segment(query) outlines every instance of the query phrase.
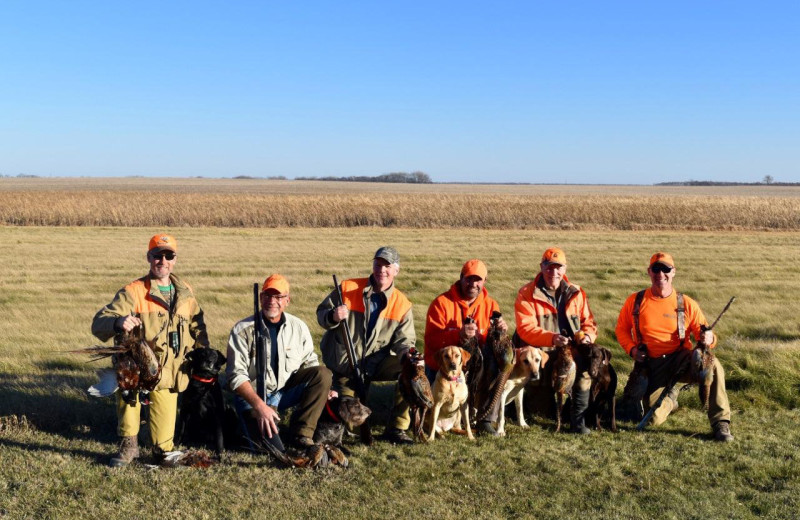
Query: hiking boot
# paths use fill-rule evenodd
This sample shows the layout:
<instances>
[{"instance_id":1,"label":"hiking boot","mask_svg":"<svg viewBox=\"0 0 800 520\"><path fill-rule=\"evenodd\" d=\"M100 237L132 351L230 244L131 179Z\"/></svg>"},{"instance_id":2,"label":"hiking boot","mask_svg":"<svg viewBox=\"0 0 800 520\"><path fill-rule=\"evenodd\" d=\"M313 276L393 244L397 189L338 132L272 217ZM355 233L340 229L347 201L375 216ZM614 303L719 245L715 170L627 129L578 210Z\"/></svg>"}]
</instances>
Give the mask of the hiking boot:
<instances>
[{"instance_id":1,"label":"hiking boot","mask_svg":"<svg viewBox=\"0 0 800 520\"><path fill-rule=\"evenodd\" d=\"M118 454L110 460L109 465L111 467L123 467L128 465L135 459L139 457L139 451L137 439L137 436L127 436L121 438Z\"/></svg>"},{"instance_id":2,"label":"hiking boot","mask_svg":"<svg viewBox=\"0 0 800 520\"><path fill-rule=\"evenodd\" d=\"M591 430L585 425L585 418L589 403L589 390L582 391L577 389L573 391L573 397L571 401L570 412L570 432L578 434L590 434Z\"/></svg>"},{"instance_id":3,"label":"hiking boot","mask_svg":"<svg viewBox=\"0 0 800 520\"><path fill-rule=\"evenodd\" d=\"M714 440L721 442L731 442L734 440L734 436L731 434L729 421L718 421L713 427Z\"/></svg>"},{"instance_id":4,"label":"hiking boot","mask_svg":"<svg viewBox=\"0 0 800 520\"><path fill-rule=\"evenodd\" d=\"M303 451L315 445L314 441L310 438L305 436L299 435L295 435L290 442L290 446L298 450Z\"/></svg>"},{"instance_id":5,"label":"hiking boot","mask_svg":"<svg viewBox=\"0 0 800 520\"><path fill-rule=\"evenodd\" d=\"M495 437L499 436L499 434L494 427L491 421L480 421L476 426L476 431L478 435Z\"/></svg>"},{"instance_id":6,"label":"hiking boot","mask_svg":"<svg viewBox=\"0 0 800 520\"><path fill-rule=\"evenodd\" d=\"M383 436L384 440L396 445L408 445L415 444L413 440L405 431L398 428L387 428Z\"/></svg>"}]
</instances>

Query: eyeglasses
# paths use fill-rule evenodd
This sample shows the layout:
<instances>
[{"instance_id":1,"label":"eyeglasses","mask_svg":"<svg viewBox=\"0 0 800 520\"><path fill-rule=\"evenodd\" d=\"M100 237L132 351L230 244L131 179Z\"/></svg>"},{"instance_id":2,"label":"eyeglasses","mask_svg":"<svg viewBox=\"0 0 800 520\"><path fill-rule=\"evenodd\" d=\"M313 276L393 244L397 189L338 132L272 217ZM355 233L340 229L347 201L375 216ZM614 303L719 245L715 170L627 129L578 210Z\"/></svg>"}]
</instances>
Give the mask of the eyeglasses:
<instances>
[{"instance_id":1,"label":"eyeglasses","mask_svg":"<svg viewBox=\"0 0 800 520\"><path fill-rule=\"evenodd\" d=\"M176 254L172 252L165 252L161 253L151 253L149 257L153 260L164 259L170 261L174 260L176 258Z\"/></svg>"},{"instance_id":2,"label":"eyeglasses","mask_svg":"<svg viewBox=\"0 0 800 520\"><path fill-rule=\"evenodd\" d=\"M665 264L655 263L651 268L651 270L655 273L670 273L673 269L674 268L664 265Z\"/></svg>"},{"instance_id":3,"label":"eyeglasses","mask_svg":"<svg viewBox=\"0 0 800 520\"><path fill-rule=\"evenodd\" d=\"M275 300L279 302L284 300L284 299L288 298L288 295L263 294L265 295L263 296L265 300Z\"/></svg>"}]
</instances>

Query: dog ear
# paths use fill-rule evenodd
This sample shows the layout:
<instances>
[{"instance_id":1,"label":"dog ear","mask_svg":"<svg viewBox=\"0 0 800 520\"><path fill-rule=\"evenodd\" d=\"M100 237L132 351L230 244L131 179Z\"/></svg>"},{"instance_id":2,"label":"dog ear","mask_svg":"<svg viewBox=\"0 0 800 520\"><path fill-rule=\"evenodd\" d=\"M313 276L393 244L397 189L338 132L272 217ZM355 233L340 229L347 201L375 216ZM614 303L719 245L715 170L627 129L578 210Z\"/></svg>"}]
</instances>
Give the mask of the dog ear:
<instances>
[{"instance_id":1,"label":"dog ear","mask_svg":"<svg viewBox=\"0 0 800 520\"><path fill-rule=\"evenodd\" d=\"M610 364L610 362L612 355L610 350L605 348L602 348L603 360L604 364Z\"/></svg>"},{"instance_id":2,"label":"dog ear","mask_svg":"<svg viewBox=\"0 0 800 520\"><path fill-rule=\"evenodd\" d=\"M540 367L544 367L549 360L549 356L547 352L546 353L543 349L539 349L541 353L542 358L541 359Z\"/></svg>"},{"instance_id":3,"label":"dog ear","mask_svg":"<svg viewBox=\"0 0 800 520\"><path fill-rule=\"evenodd\" d=\"M227 360L225 355L218 351L216 351L217 353L217 359L215 363L216 368L220 368L223 366L222 365L226 364Z\"/></svg>"},{"instance_id":4,"label":"dog ear","mask_svg":"<svg viewBox=\"0 0 800 520\"><path fill-rule=\"evenodd\" d=\"M196 354L196 349L193 349L185 354L184 358L189 361L192 362L194 362L194 358Z\"/></svg>"},{"instance_id":5,"label":"dog ear","mask_svg":"<svg viewBox=\"0 0 800 520\"><path fill-rule=\"evenodd\" d=\"M434 359L436 360L437 364L441 366L444 362L443 359L445 351L445 347L443 347L434 354Z\"/></svg>"},{"instance_id":6,"label":"dog ear","mask_svg":"<svg viewBox=\"0 0 800 520\"><path fill-rule=\"evenodd\" d=\"M469 360L471 356L470 352L464 349L459 347L460 353L461 351L462 361L462 365L467 363Z\"/></svg>"}]
</instances>

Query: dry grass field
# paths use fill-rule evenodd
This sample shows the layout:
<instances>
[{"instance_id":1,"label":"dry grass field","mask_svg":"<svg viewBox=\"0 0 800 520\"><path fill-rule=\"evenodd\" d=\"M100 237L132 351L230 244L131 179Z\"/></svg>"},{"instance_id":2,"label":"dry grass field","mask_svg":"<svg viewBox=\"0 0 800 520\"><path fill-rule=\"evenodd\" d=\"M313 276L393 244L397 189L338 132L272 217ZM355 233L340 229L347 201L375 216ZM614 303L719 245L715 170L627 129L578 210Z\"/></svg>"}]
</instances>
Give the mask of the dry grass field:
<instances>
[{"instance_id":1,"label":"dry grass field","mask_svg":"<svg viewBox=\"0 0 800 520\"><path fill-rule=\"evenodd\" d=\"M133 178L26 179L2 178L0 182L0 224L58 226L133 226L282 227L353 227L590 230L800 230L800 188L763 186L753 187L698 187L491 185L410 185L364 183L213 179L155 179Z\"/></svg>"},{"instance_id":2,"label":"dry grass field","mask_svg":"<svg viewBox=\"0 0 800 520\"><path fill-rule=\"evenodd\" d=\"M628 294L646 285L645 263L654 250L671 250L678 264L677 287L699 300L707 315L716 315L732 294L738 299L717 329L721 338L718 353L728 377L736 442L727 446L713 443L695 392L681 394L681 410L663 426L640 434L627 425L617 435L605 432L582 437L553 433L553 422L536 416L529 431L510 426L505 440L448 438L436 443L400 448L380 443L369 450L353 444L352 467L345 471L278 470L261 458L237 452L210 470L149 471L140 465L116 471L104 467L115 441L112 402L88 398L84 389L94 381L94 366L64 351L94 343L88 329L93 315L122 285L146 272L145 244L160 227L123 227L123 218L112 226L0 227L0 417L0 518L423 518L797 518L800 510L800 462L798 458L800 409L800 325L792 295L800 291L800 232L742 232L486 229L475 226L429 229L420 226L332 228L288 227L169 227L181 245L176 271L192 284L205 311L213 347L223 350L232 323L251 312L251 285L273 271L285 274L293 285L289 310L307 321L317 344L322 333L314 320L314 308L331 288L331 273L344 277L367 275L375 248L388 243L397 246L403 261L397 284L413 301L420 348L427 304L454 281L464 260L477 256L486 261L490 273L487 287L510 318L517 289L533 277L542 251L551 244L564 247L569 260L568 277L585 288L600 326L600 343L612 349L622 385L631 365L612 338L618 308ZM379 419L386 414L389 387L381 387L370 400ZM151 205L172 216L172 201L163 190ZM687 208L663 207L662 220ZM17 425L10 417L26 416L27 424ZM125 213L126 208L108 207L105 211ZM279 202L270 211L287 211ZM12 201L8 188L0 196ZM264 193L253 200L272 200Z\"/></svg>"}]
</instances>

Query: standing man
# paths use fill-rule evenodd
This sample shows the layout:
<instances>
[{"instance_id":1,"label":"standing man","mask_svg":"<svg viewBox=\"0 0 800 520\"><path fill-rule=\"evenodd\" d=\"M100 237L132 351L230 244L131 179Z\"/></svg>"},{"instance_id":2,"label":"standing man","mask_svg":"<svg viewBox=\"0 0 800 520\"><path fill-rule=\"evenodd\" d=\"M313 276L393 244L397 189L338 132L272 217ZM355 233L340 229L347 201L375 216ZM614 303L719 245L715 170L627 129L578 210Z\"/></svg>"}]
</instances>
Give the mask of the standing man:
<instances>
[{"instance_id":1,"label":"standing man","mask_svg":"<svg viewBox=\"0 0 800 520\"><path fill-rule=\"evenodd\" d=\"M521 343L541 348L549 352L558 347L566 346L572 338L578 338L578 345L594 343L597 337L597 326L589 306L585 292L582 288L569 282L566 276L567 265L566 256L560 248L552 247L544 251L540 265L540 272L534 279L519 290L515 303L516 333ZM591 433L585 424L585 415L588 407L591 379L588 373L588 352L580 348L574 353L577 372L576 380L572 392L570 415L572 432L584 434ZM549 378L544 378L544 384L550 385Z\"/></svg>"},{"instance_id":2,"label":"standing man","mask_svg":"<svg viewBox=\"0 0 800 520\"><path fill-rule=\"evenodd\" d=\"M476 336L481 346L485 343L493 312L499 312L499 305L489 294L484 286L488 273L485 263L478 259L471 259L463 265L459 280L454 283L448 291L439 295L430 305L427 313L425 335L425 359L427 376L432 380L439 368L435 356L438 351L447 346L463 344ZM478 432L491 435L498 435L492 425L497 420L501 404L498 400L496 405L477 426ZM492 354L488 353L483 358L487 360L487 369L497 371L497 367ZM507 332L507 325L501 316L497 322L497 326L503 333ZM489 403L476 403L476 409L483 410ZM486 391L486 397L490 400L493 393Z\"/></svg>"},{"instance_id":3,"label":"standing man","mask_svg":"<svg viewBox=\"0 0 800 520\"><path fill-rule=\"evenodd\" d=\"M178 393L186 389L190 375L181 368L187 350L209 346L203 312L195 298L191 288L172 273L176 263L177 245L175 238L162 232L149 240L147 259L150 266L149 273L119 290L113 300L96 314L92 323L92 333L102 341L131 332L137 325L142 327L145 341L151 342L161 368L161 379L149 396L150 404L150 432L155 456L172 450L176 419ZM139 431L141 406L137 397L133 404L126 403L118 394L117 410L118 420L118 434L121 438L119 453L109 462L112 467L124 466L139 456L137 437Z\"/></svg>"},{"instance_id":4,"label":"standing man","mask_svg":"<svg viewBox=\"0 0 800 520\"><path fill-rule=\"evenodd\" d=\"M356 388L348 361L342 321L347 320L359 366L368 386L370 381L396 381L401 370L401 358L416 344L411 301L394 286L393 282L400 269L399 255L393 247L386 246L378 249L373 258L371 275L367 278L345 280L341 282L343 303L339 302L335 290L328 295L317 308L318 323L325 331L320 345L325 365L334 372L334 388L342 394L353 396ZM409 408L396 384L391 418L383 437L395 444L414 443L405 431L410 425ZM370 442L368 437L361 437L366 442Z\"/></svg>"},{"instance_id":5,"label":"standing man","mask_svg":"<svg viewBox=\"0 0 800 520\"><path fill-rule=\"evenodd\" d=\"M617 339L624 350L638 363L643 363L648 375L646 395L642 396L650 406L654 405L663 390L678 369L690 360L693 346L688 337L691 333L697 342L701 340L711 348L715 347L717 339L713 332L704 328L708 325L701 308L693 299L674 290L672 283L676 273L675 262L669 253L658 252L651 257L647 271L651 281L651 287L629 296L621 309L615 331ZM724 371L716 357L713 366L714 377L711 385L708 415L716 441L731 442L734 438L730 431L731 412L726 390ZM664 422L670 413L678 407L678 389L674 388L652 416L651 424L658 425ZM688 380L690 375L688 371L681 380Z\"/></svg>"},{"instance_id":6,"label":"standing man","mask_svg":"<svg viewBox=\"0 0 800 520\"><path fill-rule=\"evenodd\" d=\"M236 323L230 333L228 345L226 374L229 388L235 393L235 405L250 445L268 443L281 451L285 451L278 432L279 412L294 407L289 426L289 446L302 451L314 445L312 439L318 420L327 400L331 384L331 371L319 365L308 326L301 320L285 311L290 302L289 282L279 274L273 274L266 279L260 292L261 316L258 321L260 346L255 345L256 316L250 316ZM256 349L264 347L266 370L264 375L267 398L265 403L256 393L257 382Z\"/></svg>"}]
</instances>

